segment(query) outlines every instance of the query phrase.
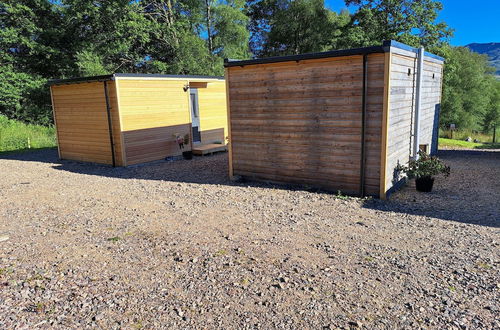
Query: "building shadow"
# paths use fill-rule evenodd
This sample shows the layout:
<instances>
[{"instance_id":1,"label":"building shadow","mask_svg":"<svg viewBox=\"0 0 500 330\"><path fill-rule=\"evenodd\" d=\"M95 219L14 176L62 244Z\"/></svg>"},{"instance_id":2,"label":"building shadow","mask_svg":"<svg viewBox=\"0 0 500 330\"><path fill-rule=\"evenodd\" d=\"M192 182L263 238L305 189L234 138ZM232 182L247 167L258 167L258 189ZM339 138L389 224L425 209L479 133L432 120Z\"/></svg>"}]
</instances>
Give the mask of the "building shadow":
<instances>
[{"instance_id":1,"label":"building shadow","mask_svg":"<svg viewBox=\"0 0 500 330\"><path fill-rule=\"evenodd\" d=\"M184 160L182 156L168 158L176 160L161 160L124 167L113 167L110 165L59 159L57 149L47 149L33 150L29 152L12 152L0 154L0 159L17 161L47 163L54 169L73 173L114 178L123 179L151 180L216 185L224 185L239 186L237 185L265 186L269 187L274 185L256 182L236 181L230 181L228 174L228 161L226 152L217 153L212 155L206 156L195 157L191 160Z\"/></svg>"},{"instance_id":2,"label":"building shadow","mask_svg":"<svg viewBox=\"0 0 500 330\"><path fill-rule=\"evenodd\" d=\"M412 181L390 196L389 200L367 199L363 201L362 207L379 211L400 214L402 218L408 214L422 216L467 224L500 228L500 151L462 150L441 151L437 155L452 167L449 179L437 178L433 192L429 193L419 193L415 189ZM244 186L325 192L314 188L307 189L299 185L283 185L272 183L249 181L231 181L228 176L228 168L227 153L220 153L212 156L196 157L191 160L159 161L126 167L113 167L106 165L65 160L60 160L56 149L44 149L29 152L0 154L0 159L7 159L48 163L56 170L82 174L123 179L154 180L213 185Z\"/></svg>"},{"instance_id":3,"label":"building shadow","mask_svg":"<svg viewBox=\"0 0 500 330\"><path fill-rule=\"evenodd\" d=\"M500 150L438 150L438 156L451 167L451 174L449 178L437 177L432 193L423 193L416 191L413 179L391 195L387 201L383 201L375 199L365 201L362 207L384 212L391 212L403 214L409 214L441 219L468 224L500 228Z\"/></svg>"}]
</instances>

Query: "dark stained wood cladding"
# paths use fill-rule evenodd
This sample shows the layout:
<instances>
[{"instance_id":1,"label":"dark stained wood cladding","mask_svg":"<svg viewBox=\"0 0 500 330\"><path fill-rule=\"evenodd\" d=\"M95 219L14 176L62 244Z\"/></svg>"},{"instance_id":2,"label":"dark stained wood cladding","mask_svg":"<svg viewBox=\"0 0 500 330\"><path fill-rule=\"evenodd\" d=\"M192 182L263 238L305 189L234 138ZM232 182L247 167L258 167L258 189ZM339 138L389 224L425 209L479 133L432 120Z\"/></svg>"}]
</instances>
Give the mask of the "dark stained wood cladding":
<instances>
[{"instance_id":1,"label":"dark stained wood cladding","mask_svg":"<svg viewBox=\"0 0 500 330\"><path fill-rule=\"evenodd\" d=\"M148 128L144 129L128 131L123 132L124 143L127 156L127 162L129 165L152 161L165 158L168 156L177 156L182 154L182 151L186 151L191 150L190 145L186 145L184 149L180 149L175 137L176 133L183 137L183 136L189 133L191 125L189 124L184 124L180 125L176 125L161 127Z\"/></svg>"},{"instance_id":2,"label":"dark stained wood cladding","mask_svg":"<svg viewBox=\"0 0 500 330\"><path fill-rule=\"evenodd\" d=\"M228 67L232 154L233 175L242 175L256 179L318 186L325 189L353 194L359 193L361 142L361 121L363 65L362 55L334 58L253 65L246 67ZM384 78L384 54L373 54L368 56L368 83L366 149L366 192L378 196L380 175L380 152Z\"/></svg>"}]
</instances>

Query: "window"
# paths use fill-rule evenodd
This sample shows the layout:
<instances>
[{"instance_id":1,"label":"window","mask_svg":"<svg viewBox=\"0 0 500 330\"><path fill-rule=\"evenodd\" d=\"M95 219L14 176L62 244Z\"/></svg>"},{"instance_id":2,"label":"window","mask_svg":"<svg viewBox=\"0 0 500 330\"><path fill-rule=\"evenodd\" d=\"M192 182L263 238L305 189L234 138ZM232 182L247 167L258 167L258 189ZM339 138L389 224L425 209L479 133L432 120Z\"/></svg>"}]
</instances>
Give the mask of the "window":
<instances>
[{"instance_id":1,"label":"window","mask_svg":"<svg viewBox=\"0 0 500 330\"><path fill-rule=\"evenodd\" d=\"M191 103L192 111L194 117L197 118L199 117L199 111L197 103L197 98L195 93L191 93L190 95L191 99Z\"/></svg>"},{"instance_id":2,"label":"window","mask_svg":"<svg viewBox=\"0 0 500 330\"><path fill-rule=\"evenodd\" d=\"M424 152L427 153L428 153L428 144L420 144L419 146L419 150Z\"/></svg>"}]
</instances>

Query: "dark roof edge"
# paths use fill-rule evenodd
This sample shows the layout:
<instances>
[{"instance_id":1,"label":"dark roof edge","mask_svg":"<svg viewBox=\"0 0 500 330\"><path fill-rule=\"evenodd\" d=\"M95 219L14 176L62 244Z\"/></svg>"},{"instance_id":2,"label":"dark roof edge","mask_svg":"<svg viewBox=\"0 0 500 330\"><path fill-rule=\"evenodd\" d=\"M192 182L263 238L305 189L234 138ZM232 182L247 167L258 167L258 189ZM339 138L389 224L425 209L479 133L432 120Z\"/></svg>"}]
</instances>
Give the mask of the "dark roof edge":
<instances>
[{"instance_id":1,"label":"dark roof edge","mask_svg":"<svg viewBox=\"0 0 500 330\"><path fill-rule=\"evenodd\" d=\"M169 78L190 79L211 79L224 80L224 76L219 76L197 75L182 75L160 74L146 74L120 73L116 73L114 76L118 78L122 77L129 78Z\"/></svg>"},{"instance_id":2,"label":"dark roof edge","mask_svg":"<svg viewBox=\"0 0 500 330\"><path fill-rule=\"evenodd\" d=\"M224 66L226 67L241 66L257 64L262 64L282 62L291 61L299 61L304 60L326 58L347 56L358 55L362 55L376 53L383 53L389 50L384 46L370 46L372 47L355 48L351 49L337 50L315 53L309 53L296 55L280 56L248 60L244 60L224 59Z\"/></svg>"},{"instance_id":3,"label":"dark roof edge","mask_svg":"<svg viewBox=\"0 0 500 330\"><path fill-rule=\"evenodd\" d=\"M257 59L246 60L224 59L224 66L226 67L243 66L248 65L273 63L304 60L347 56L389 52L391 47L393 47L417 53L419 48L414 48L405 44L393 40L383 41L382 46L376 46L339 50L315 53L310 53L295 55L270 57ZM444 62L444 58L427 52L425 52L425 56L439 60Z\"/></svg>"},{"instance_id":4,"label":"dark roof edge","mask_svg":"<svg viewBox=\"0 0 500 330\"><path fill-rule=\"evenodd\" d=\"M108 81L113 79L113 75L101 75L99 76L83 77L60 79L49 80L48 83L50 86L55 85L72 83L89 82L104 81Z\"/></svg>"},{"instance_id":5,"label":"dark roof edge","mask_svg":"<svg viewBox=\"0 0 500 330\"><path fill-rule=\"evenodd\" d=\"M85 77L81 77L64 79L57 79L48 81L49 86L50 85L69 84L74 83L91 82L106 81L113 80L116 78L168 78L191 79L211 79L224 80L224 77L216 76L194 75L177 75L155 74L140 74L118 73L115 74L105 75Z\"/></svg>"}]
</instances>

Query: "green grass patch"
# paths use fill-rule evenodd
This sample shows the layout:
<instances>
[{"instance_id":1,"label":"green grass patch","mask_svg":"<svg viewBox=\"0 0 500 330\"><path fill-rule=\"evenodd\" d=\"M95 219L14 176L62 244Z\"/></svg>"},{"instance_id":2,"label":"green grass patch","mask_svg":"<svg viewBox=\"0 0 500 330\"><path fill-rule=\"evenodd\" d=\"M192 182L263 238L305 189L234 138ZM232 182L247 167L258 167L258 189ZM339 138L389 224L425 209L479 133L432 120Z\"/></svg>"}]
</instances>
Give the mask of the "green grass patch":
<instances>
[{"instance_id":1,"label":"green grass patch","mask_svg":"<svg viewBox=\"0 0 500 330\"><path fill-rule=\"evenodd\" d=\"M56 139L55 128L29 124L14 120L12 120L0 115L0 152L4 152L21 150L34 149L56 147Z\"/></svg>"},{"instance_id":2,"label":"green grass patch","mask_svg":"<svg viewBox=\"0 0 500 330\"><path fill-rule=\"evenodd\" d=\"M469 136L473 140L475 139L484 142L493 142L493 132L488 133L484 133L468 129L455 130L452 132L451 130L447 130L440 128L439 131L439 137L449 139L460 140L465 141Z\"/></svg>"},{"instance_id":3,"label":"green grass patch","mask_svg":"<svg viewBox=\"0 0 500 330\"><path fill-rule=\"evenodd\" d=\"M461 140L450 139L444 138L439 138L439 146L442 147L465 148L463 149L500 149L500 143L481 143L469 142Z\"/></svg>"}]
</instances>

